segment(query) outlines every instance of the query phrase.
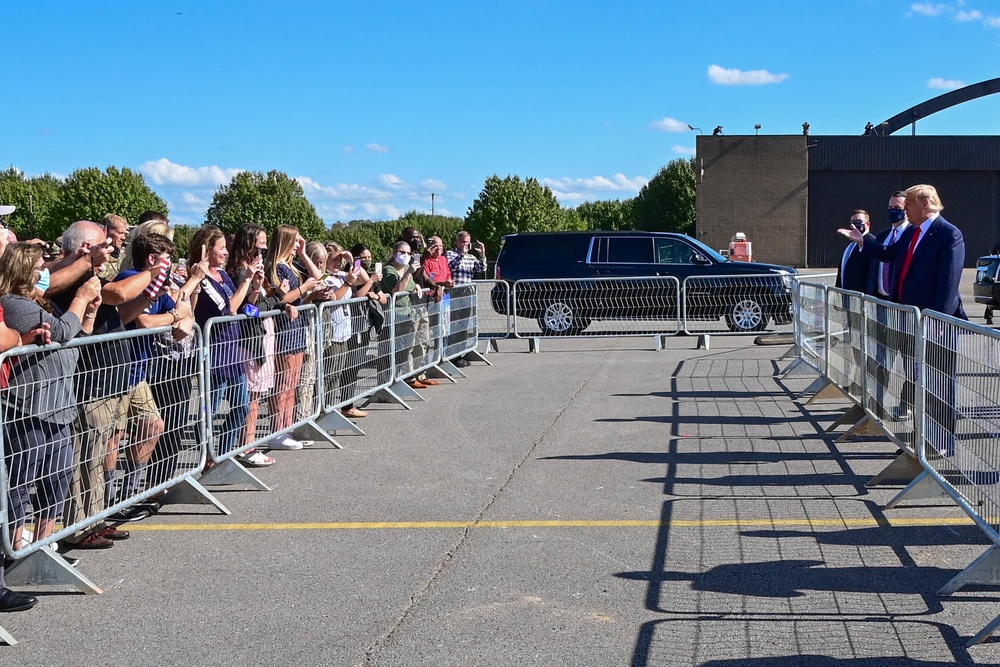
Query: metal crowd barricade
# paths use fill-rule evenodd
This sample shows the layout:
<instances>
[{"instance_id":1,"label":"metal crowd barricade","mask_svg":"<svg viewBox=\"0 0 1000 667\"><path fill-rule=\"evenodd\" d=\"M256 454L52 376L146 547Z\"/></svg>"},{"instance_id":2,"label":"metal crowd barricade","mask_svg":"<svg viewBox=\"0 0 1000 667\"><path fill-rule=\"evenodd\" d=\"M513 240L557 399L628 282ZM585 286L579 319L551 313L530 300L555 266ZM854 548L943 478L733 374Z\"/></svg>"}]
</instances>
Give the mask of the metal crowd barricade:
<instances>
[{"instance_id":1,"label":"metal crowd barricade","mask_svg":"<svg viewBox=\"0 0 1000 667\"><path fill-rule=\"evenodd\" d=\"M483 361L488 365L492 365L478 349L480 335L479 326L479 315L483 309L479 298L482 291L480 285L471 283L453 286L447 293L442 305L443 329L443 350L440 364L442 369L450 375L465 376L461 369L450 362L460 357L468 361ZM500 285L506 287L506 283L496 283Z\"/></svg>"},{"instance_id":2,"label":"metal crowd barricade","mask_svg":"<svg viewBox=\"0 0 1000 667\"><path fill-rule=\"evenodd\" d=\"M271 490L262 481L234 460L252 449L267 447L301 432L325 439L336 446L335 442L315 421L319 414L320 337L318 333L316 306L300 306L294 320L283 311L270 311L253 318L243 315L211 318L206 324L202 371L207 407L203 427L213 465L201 479L202 485L248 484L260 490Z\"/></svg>"},{"instance_id":3,"label":"metal crowd barricade","mask_svg":"<svg viewBox=\"0 0 1000 667\"><path fill-rule=\"evenodd\" d=\"M882 432L903 450L896 459L867 484L873 486L887 480L900 480L911 481L921 476L922 469L917 458L916 443L922 424L914 419L915 403L915 380L918 366L915 344L920 335L920 311L916 307L896 304L866 295L864 299L865 332L864 397L863 406L867 414L876 421ZM907 488L886 506L892 507L915 490ZM923 489L931 493L920 497L940 496L941 492L936 486Z\"/></svg>"},{"instance_id":4,"label":"metal crowd barricade","mask_svg":"<svg viewBox=\"0 0 1000 667\"><path fill-rule=\"evenodd\" d=\"M790 275L770 273L766 274L756 274L708 276L690 276L683 281L682 291L683 331L688 334L736 335L743 334L756 334L766 330L770 321L775 322L775 330L790 331L794 318L792 294L794 278Z\"/></svg>"},{"instance_id":5,"label":"metal crowd barricade","mask_svg":"<svg viewBox=\"0 0 1000 667\"><path fill-rule=\"evenodd\" d=\"M1000 407L1000 333L950 316L927 312L922 319L922 344L917 347L921 362L917 412L922 418L923 427L918 449L919 458L927 472L980 528L993 543L987 551L940 589L939 594L948 595L969 584L1000 584ZM970 641L969 646L983 641L1000 627L998 616Z\"/></svg>"},{"instance_id":6,"label":"metal crowd barricade","mask_svg":"<svg viewBox=\"0 0 1000 667\"><path fill-rule=\"evenodd\" d=\"M476 304L476 316L477 340L489 342L484 352L488 352L490 348L496 349L496 340L510 338L513 330L513 307L511 301L511 285L501 280L478 280L473 283L476 288L475 300Z\"/></svg>"},{"instance_id":7,"label":"metal crowd barricade","mask_svg":"<svg viewBox=\"0 0 1000 667\"><path fill-rule=\"evenodd\" d=\"M797 303L795 325L795 344L803 362L819 373L824 373L827 350L825 346L825 333L826 327L825 316L826 286L814 283L800 282L796 291Z\"/></svg>"},{"instance_id":8,"label":"metal crowd barricade","mask_svg":"<svg viewBox=\"0 0 1000 667\"><path fill-rule=\"evenodd\" d=\"M513 326L514 337L534 339L536 348L538 337L619 337L652 336L656 339L657 349L661 349L663 336L675 335L680 332L680 282L671 275L637 278L615 277L578 279L536 279L515 281L512 292Z\"/></svg>"},{"instance_id":9,"label":"metal crowd barricade","mask_svg":"<svg viewBox=\"0 0 1000 667\"><path fill-rule=\"evenodd\" d=\"M862 404L862 387L865 349L864 342L865 332L863 302L864 294L837 288L828 288L826 292L828 305L827 325L829 333L826 374L829 380L842 389L858 405Z\"/></svg>"},{"instance_id":10,"label":"metal crowd barricade","mask_svg":"<svg viewBox=\"0 0 1000 667\"><path fill-rule=\"evenodd\" d=\"M76 542L101 529L118 513L184 483L200 489L195 477L205 466L205 445L198 428L206 404L199 379L201 332L197 327L183 343L174 340L170 326L77 338L67 343L15 348L0 355L0 363L10 370L9 385L0 392L4 420L0 449L5 464L0 467L0 511L3 553L17 561L5 570L8 583L70 584L87 593L101 593L97 586L49 547L61 540ZM70 373L55 375L38 369L58 361Z\"/></svg>"},{"instance_id":11,"label":"metal crowd barricade","mask_svg":"<svg viewBox=\"0 0 1000 667\"><path fill-rule=\"evenodd\" d=\"M380 305L364 297L320 304L318 313L321 353L321 414L316 423L329 433L347 429L358 435L364 435L364 431L342 414L343 410L362 400L390 387L392 383L390 326Z\"/></svg>"}]
</instances>

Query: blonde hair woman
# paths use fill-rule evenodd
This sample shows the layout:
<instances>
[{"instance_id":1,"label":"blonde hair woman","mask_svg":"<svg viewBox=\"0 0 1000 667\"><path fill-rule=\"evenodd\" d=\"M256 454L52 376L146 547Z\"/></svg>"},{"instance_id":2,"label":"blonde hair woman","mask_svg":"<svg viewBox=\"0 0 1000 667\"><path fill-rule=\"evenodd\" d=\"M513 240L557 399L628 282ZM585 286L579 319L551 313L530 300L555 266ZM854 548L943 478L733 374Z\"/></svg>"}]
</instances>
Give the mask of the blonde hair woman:
<instances>
[{"instance_id":1,"label":"blonde hair woman","mask_svg":"<svg viewBox=\"0 0 1000 667\"><path fill-rule=\"evenodd\" d=\"M319 284L322 274L305 252L306 242L295 227L288 225L279 225L271 236L265 266L265 274L283 304L301 305ZM275 414L272 423L272 430L279 432L289 430L295 421L296 388L299 384L307 346L305 329L308 325L304 316L293 320L287 317L279 317L276 323L277 338L275 350L276 374ZM286 433L280 433L271 443L271 449L298 450L306 443L295 439ZM297 258L305 271L293 265Z\"/></svg>"}]
</instances>

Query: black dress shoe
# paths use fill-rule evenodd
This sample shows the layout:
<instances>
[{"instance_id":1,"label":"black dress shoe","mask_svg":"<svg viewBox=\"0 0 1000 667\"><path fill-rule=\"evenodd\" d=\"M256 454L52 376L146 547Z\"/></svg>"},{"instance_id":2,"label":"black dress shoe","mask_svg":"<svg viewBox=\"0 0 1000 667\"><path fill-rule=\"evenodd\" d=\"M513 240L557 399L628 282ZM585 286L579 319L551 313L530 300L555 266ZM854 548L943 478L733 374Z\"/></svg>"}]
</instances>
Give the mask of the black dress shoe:
<instances>
[{"instance_id":1,"label":"black dress shoe","mask_svg":"<svg viewBox=\"0 0 1000 667\"><path fill-rule=\"evenodd\" d=\"M36 597L29 595L18 593L8 588L0 588L0 612L6 612L21 611L29 609L39 602Z\"/></svg>"}]
</instances>

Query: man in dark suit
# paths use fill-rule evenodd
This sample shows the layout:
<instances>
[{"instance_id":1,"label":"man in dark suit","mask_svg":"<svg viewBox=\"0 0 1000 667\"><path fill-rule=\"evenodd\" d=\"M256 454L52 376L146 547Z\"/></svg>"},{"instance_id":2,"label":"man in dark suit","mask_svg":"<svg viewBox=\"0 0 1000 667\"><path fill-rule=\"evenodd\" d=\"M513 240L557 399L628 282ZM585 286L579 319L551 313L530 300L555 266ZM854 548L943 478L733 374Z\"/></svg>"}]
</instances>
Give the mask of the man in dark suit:
<instances>
[{"instance_id":1,"label":"man in dark suit","mask_svg":"<svg viewBox=\"0 0 1000 667\"><path fill-rule=\"evenodd\" d=\"M875 356L868 373L875 379L873 395L874 402L870 407L877 417L885 418L885 394L898 353L904 348L904 342L900 334L903 324L898 313L885 306L876 306L876 317L869 320L869 337L875 344ZM887 212L889 227L878 234L875 239L879 245L888 246L896 243L909 226L905 210L905 191L894 191L889 200ZM868 293L882 300L889 300L892 289L892 262L879 262L872 276L872 285ZM907 378L903 387L902 401L905 407L913 404L913 363L905 363L904 367ZM911 343L909 360L912 361L912 344L913 336L911 331L907 340ZM903 416L905 409L897 412L897 416Z\"/></svg>"},{"instance_id":2,"label":"man in dark suit","mask_svg":"<svg viewBox=\"0 0 1000 667\"><path fill-rule=\"evenodd\" d=\"M836 287L857 292L869 293L873 286L878 263L870 257L863 256L861 248L855 241L847 246L841 260L836 281ZM842 303L846 316L849 342L852 348L854 367L846 369L850 381L849 392L859 398L861 391L861 373L865 367L865 354L862 331L864 325L863 304L859 299L844 295ZM870 227L869 214L865 210L857 209L852 212L850 222L852 227L862 235L868 234Z\"/></svg>"},{"instance_id":3,"label":"man in dark suit","mask_svg":"<svg viewBox=\"0 0 1000 667\"><path fill-rule=\"evenodd\" d=\"M840 229L841 233L862 246L862 254L892 264L890 297L895 302L967 319L959 294L959 287L965 260L965 246L962 232L939 214L944 207L934 186L914 185L905 191L905 212L911 226L903 232L896 244L881 246L871 234L864 236L855 229ZM950 455L954 452L956 341L943 340L940 344L928 344L925 359L929 378L935 378L934 387L929 386L926 395L927 415L935 425L936 437L929 438L941 454Z\"/></svg>"}]
</instances>

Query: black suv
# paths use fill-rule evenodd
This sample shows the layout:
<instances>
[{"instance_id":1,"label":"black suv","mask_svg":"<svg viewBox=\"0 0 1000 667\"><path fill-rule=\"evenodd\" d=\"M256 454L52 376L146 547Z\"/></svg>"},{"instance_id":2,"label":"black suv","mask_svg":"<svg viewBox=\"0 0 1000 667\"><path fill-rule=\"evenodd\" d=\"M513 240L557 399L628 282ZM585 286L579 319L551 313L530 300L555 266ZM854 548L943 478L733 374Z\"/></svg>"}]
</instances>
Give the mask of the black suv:
<instances>
[{"instance_id":1,"label":"black suv","mask_svg":"<svg viewBox=\"0 0 1000 667\"><path fill-rule=\"evenodd\" d=\"M987 324L993 324L993 310L1000 309L1000 256L993 255L978 257L976 280L974 284L973 293L975 302L986 306L985 319Z\"/></svg>"},{"instance_id":2,"label":"black suv","mask_svg":"<svg viewBox=\"0 0 1000 667\"><path fill-rule=\"evenodd\" d=\"M687 277L707 278L691 283L686 298L687 320L717 320L723 316L732 332L762 331L772 317L778 325L791 322L791 278L794 268L752 262L733 262L694 238L674 233L646 232L594 232L519 233L506 236L496 263L496 278L509 284L494 287L491 304L499 314L508 314L510 286L518 280L533 280L518 286L514 311L518 316L537 319L544 335L573 335L581 332L594 320L676 320L678 299L674 282L667 280L628 280L661 276L674 276L682 286ZM560 280L600 278L596 281Z\"/></svg>"}]
</instances>

